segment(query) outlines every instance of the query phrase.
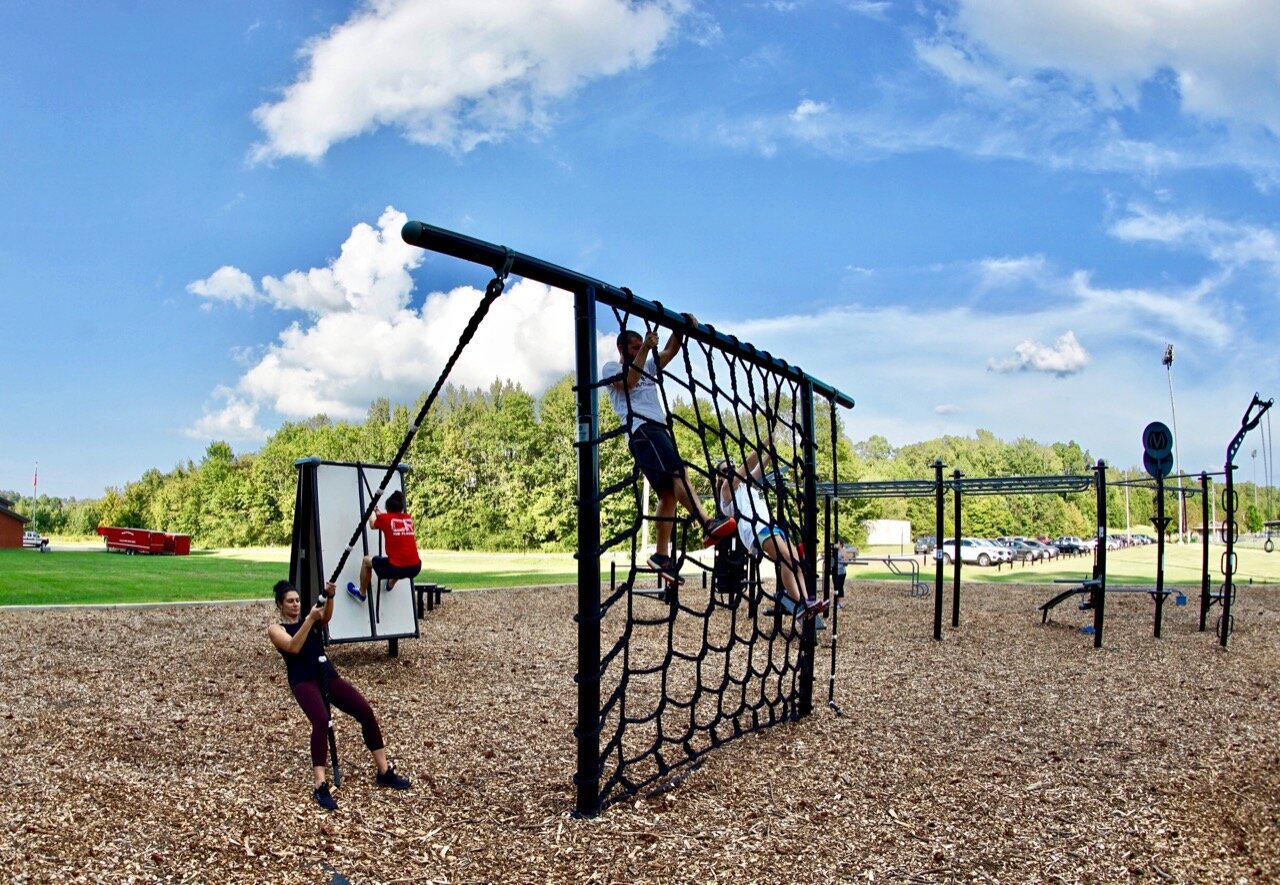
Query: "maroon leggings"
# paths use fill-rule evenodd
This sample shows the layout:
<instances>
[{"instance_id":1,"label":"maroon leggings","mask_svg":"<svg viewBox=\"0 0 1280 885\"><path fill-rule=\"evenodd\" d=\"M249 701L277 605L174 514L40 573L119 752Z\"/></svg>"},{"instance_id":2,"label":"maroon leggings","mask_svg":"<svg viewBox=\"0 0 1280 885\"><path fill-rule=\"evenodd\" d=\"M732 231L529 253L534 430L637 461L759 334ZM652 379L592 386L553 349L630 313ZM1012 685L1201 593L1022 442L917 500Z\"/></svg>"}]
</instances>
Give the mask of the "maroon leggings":
<instances>
[{"instance_id":1,"label":"maroon leggings","mask_svg":"<svg viewBox=\"0 0 1280 885\"><path fill-rule=\"evenodd\" d=\"M370 705L355 687L340 677L331 677L329 681L330 698L333 706L357 719L361 724L364 743L371 752L385 748L383 738L375 715ZM311 722L310 749L313 767L324 767L327 759L327 737L329 720L318 681L306 681L292 687L295 698Z\"/></svg>"}]
</instances>

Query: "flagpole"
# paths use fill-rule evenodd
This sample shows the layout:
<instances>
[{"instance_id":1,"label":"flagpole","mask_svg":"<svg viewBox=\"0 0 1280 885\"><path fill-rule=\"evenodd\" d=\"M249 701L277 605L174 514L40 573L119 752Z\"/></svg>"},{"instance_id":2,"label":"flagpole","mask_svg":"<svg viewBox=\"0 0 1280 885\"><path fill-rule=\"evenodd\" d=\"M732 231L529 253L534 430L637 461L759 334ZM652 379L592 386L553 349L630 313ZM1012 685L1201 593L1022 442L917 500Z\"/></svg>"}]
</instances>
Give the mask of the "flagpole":
<instances>
[{"instance_id":1,"label":"flagpole","mask_svg":"<svg viewBox=\"0 0 1280 885\"><path fill-rule=\"evenodd\" d=\"M38 531L37 508L37 502L38 498L37 494L38 486L38 462L37 460L33 474L33 489L32 512L32 525L33 531Z\"/></svg>"}]
</instances>

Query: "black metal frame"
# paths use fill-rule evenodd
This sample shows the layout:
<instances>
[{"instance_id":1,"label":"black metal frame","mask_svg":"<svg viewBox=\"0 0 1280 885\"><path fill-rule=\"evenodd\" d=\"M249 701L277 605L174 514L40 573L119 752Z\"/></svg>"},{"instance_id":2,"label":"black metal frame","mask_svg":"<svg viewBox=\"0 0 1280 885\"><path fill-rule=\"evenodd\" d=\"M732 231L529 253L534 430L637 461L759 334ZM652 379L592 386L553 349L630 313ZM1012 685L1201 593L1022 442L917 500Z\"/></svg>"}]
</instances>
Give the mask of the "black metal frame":
<instances>
[{"instance_id":1,"label":"black metal frame","mask_svg":"<svg viewBox=\"0 0 1280 885\"><path fill-rule=\"evenodd\" d=\"M574 298L578 471L578 668L574 679L578 686L577 761L575 810L579 815L592 816L601 811L600 778L602 773L600 755L601 610L598 437L598 371L596 355L596 307L602 304L648 322L655 323L797 383L802 391L802 419L811 450L806 451L802 533L809 550L817 550L816 443L812 438L814 423L813 403L817 395L846 408L855 406L852 397L804 373L800 368L708 325L691 323L687 316L585 275L503 247L417 221L403 225L401 237L408 244L487 267L505 276L507 272L570 292ZM811 623L806 630L801 656L801 716L811 711L814 637ZM816 560L808 557L809 587L816 586Z\"/></svg>"},{"instance_id":2,"label":"black metal frame","mask_svg":"<svg viewBox=\"0 0 1280 885\"><path fill-rule=\"evenodd\" d=\"M1059 494L1084 491L1097 480L1091 475L1081 474L999 477L967 477L958 469L954 469L950 480L943 478L944 463L937 459L932 465L935 472L934 480L900 480L818 483L815 490L829 498L871 498L934 497L936 522L935 579L933 638L940 641L942 637L945 563L941 548L944 532L944 499L948 488L954 493L954 516L956 541L962 536L962 499L964 495ZM960 618L961 559L958 554L952 562L953 576L951 627L958 627Z\"/></svg>"}]
</instances>

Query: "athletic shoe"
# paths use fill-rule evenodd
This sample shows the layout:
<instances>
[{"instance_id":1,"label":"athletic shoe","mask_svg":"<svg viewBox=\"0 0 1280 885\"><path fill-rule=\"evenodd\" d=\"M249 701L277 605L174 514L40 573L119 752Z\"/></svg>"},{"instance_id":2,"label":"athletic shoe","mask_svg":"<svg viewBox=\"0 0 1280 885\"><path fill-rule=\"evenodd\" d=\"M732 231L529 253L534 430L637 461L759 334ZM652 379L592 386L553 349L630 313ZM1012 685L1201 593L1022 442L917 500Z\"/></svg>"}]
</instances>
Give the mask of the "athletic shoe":
<instances>
[{"instance_id":1,"label":"athletic shoe","mask_svg":"<svg viewBox=\"0 0 1280 885\"><path fill-rule=\"evenodd\" d=\"M356 584L352 582L348 582L346 589L350 596L358 602L363 603L366 601L366 595L360 592L360 591Z\"/></svg>"},{"instance_id":2,"label":"athletic shoe","mask_svg":"<svg viewBox=\"0 0 1280 885\"><path fill-rule=\"evenodd\" d=\"M404 790L410 788L410 780L396 773L394 767L389 766L385 772L376 774L375 780L378 786L386 787L397 790Z\"/></svg>"},{"instance_id":3,"label":"athletic shoe","mask_svg":"<svg viewBox=\"0 0 1280 885\"><path fill-rule=\"evenodd\" d=\"M711 520L704 526L705 536L702 546L710 547L734 533L736 529L736 520L732 517L720 517Z\"/></svg>"},{"instance_id":4,"label":"athletic shoe","mask_svg":"<svg viewBox=\"0 0 1280 885\"><path fill-rule=\"evenodd\" d=\"M314 789L312 795L313 800L320 806L327 810L336 810L338 806L335 799L331 795L328 781L319 786Z\"/></svg>"},{"instance_id":5,"label":"athletic shoe","mask_svg":"<svg viewBox=\"0 0 1280 885\"><path fill-rule=\"evenodd\" d=\"M675 563L669 555L654 553L647 561L648 567L654 570L660 578L670 585L676 585L682 583Z\"/></svg>"},{"instance_id":6,"label":"athletic shoe","mask_svg":"<svg viewBox=\"0 0 1280 885\"><path fill-rule=\"evenodd\" d=\"M800 616L803 621L826 613L829 607L829 602L826 600L812 600L804 608Z\"/></svg>"}]
</instances>

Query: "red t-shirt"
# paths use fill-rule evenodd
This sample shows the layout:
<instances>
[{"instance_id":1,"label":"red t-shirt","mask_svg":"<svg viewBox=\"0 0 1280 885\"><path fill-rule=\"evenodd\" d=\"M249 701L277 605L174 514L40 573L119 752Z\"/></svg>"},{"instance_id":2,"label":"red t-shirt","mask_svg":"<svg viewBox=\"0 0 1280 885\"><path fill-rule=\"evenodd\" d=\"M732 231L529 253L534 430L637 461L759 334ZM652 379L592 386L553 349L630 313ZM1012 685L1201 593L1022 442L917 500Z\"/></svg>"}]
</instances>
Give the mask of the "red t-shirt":
<instances>
[{"instance_id":1,"label":"red t-shirt","mask_svg":"<svg viewBox=\"0 0 1280 885\"><path fill-rule=\"evenodd\" d=\"M381 512L375 516L374 527L383 532L385 540L386 555L391 564L400 567L408 567L420 564L412 518L406 513Z\"/></svg>"}]
</instances>

